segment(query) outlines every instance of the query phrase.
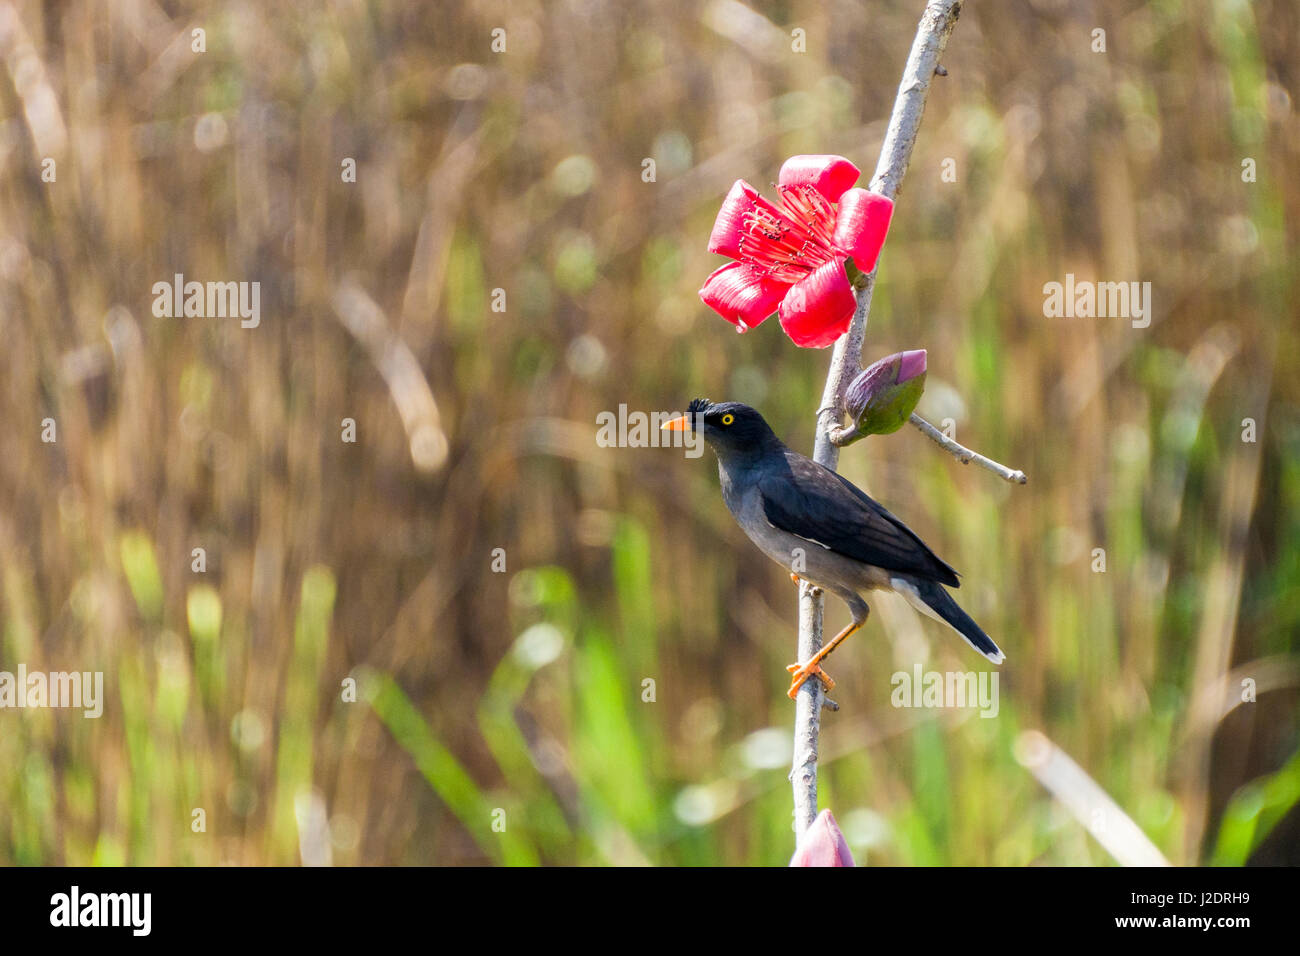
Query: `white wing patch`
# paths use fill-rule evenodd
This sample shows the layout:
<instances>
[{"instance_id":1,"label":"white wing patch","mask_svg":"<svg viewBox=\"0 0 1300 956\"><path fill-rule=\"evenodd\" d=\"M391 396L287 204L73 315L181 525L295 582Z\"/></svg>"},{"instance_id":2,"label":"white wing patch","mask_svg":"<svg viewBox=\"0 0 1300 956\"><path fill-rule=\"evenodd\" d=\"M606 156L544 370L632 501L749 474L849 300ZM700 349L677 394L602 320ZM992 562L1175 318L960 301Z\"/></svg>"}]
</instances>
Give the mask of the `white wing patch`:
<instances>
[{"instance_id":1,"label":"white wing patch","mask_svg":"<svg viewBox=\"0 0 1300 956\"><path fill-rule=\"evenodd\" d=\"M827 545L814 539L778 528L771 521L767 519L764 513L764 519L768 526L779 533L788 534L792 536L809 542L817 545L828 551L833 550Z\"/></svg>"}]
</instances>

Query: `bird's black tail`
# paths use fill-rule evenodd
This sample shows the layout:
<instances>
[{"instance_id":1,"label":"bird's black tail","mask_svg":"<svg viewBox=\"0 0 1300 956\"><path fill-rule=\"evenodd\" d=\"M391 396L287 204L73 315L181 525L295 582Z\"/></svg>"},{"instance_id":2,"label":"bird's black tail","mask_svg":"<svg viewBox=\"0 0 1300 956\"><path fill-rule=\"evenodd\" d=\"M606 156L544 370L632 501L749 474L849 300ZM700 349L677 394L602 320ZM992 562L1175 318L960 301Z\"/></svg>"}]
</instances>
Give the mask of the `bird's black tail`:
<instances>
[{"instance_id":1,"label":"bird's black tail","mask_svg":"<svg viewBox=\"0 0 1300 956\"><path fill-rule=\"evenodd\" d=\"M947 624L960 634L968 643L995 664L1000 664L1005 660L1005 656L995 643L957 603L943 586L936 582L910 576L904 577L896 576L890 580L893 587L921 612Z\"/></svg>"}]
</instances>

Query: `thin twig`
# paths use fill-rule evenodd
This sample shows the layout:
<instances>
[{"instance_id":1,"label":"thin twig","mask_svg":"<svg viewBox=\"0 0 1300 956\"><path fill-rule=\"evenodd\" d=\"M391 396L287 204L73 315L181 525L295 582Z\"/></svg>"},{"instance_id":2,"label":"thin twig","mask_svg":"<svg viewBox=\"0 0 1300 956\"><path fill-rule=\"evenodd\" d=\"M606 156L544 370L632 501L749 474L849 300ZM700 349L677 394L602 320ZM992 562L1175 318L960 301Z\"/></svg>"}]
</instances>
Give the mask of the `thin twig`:
<instances>
[{"instance_id":1,"label":"thin twig","mask_svg":"<svg viewBox=\"0 0 1300 956\"><path fill-rule=\"evenodd\" d=\"M1023 471L1011 469L964 446L947 436L926 420L917 414L911 414L909 421L919 430L962 463L967 464L973 462L991 471L1010 482L1024 484L1028 481ZM829 428L828 435L830 442L838 448L843 448L865 437L851 421L849 425Z\"/></svg>"},{"instance_id":2,"label":"thin twig","mask_svg":"<svg viewBox=\"0 0 1300 956\"><path fill-rule=\"evenodd\" d=\"M960 0L929 0L922 18L901 80L878 163L869 188L894 199L908 167L931 83L960 11ZM818 411L814 460L833 470L838 464L838 449L829 439L829 430L841 424L845 387L859 368L875 277L874 271L859 285L856 309L850 328L835 344L822 401ZM805 681L797 695L792 780L796 831L801 836L817 815L817 770L820 717L824 696L820 680ZM823 597L804 582L800 584L800 614L798 661L808 661L822 646Z\"/></svg>"},{"instance_id":3,"label":"thin twig","mask_svg":"<svg viewBox=\"0 0 1300 956\"><path fill-rule=\"evenodd\" d=\"M1023 471L1011 469L976 452L965 447L946 435L925 419L914 413L910 417L910 423L963 464L974 463L994 473L1011 483L1023 484L1027 483L1027 477Z\"/></svg>"}]
</instances>

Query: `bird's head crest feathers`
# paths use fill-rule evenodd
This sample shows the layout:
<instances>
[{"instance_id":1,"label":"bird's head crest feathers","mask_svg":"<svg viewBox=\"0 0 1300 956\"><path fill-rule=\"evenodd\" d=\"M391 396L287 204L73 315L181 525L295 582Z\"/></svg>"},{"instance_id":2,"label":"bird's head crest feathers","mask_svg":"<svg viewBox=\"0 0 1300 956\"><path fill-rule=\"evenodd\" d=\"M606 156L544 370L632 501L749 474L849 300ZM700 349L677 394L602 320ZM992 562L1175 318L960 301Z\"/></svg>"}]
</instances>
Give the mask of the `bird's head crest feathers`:
<instances>
[{"instance_id":1,"label":"bird's head crest feathers","mask_svg":"<svg viewBox=\"0 0 1300 956\"><path fill-rule=\"evenodd\" d=\"M687 410L687 414L693 415L698 413L702 414L707 412L712 404L708 399L702 398L695 398L690 403Z\"/></svg>"}]
</instances>

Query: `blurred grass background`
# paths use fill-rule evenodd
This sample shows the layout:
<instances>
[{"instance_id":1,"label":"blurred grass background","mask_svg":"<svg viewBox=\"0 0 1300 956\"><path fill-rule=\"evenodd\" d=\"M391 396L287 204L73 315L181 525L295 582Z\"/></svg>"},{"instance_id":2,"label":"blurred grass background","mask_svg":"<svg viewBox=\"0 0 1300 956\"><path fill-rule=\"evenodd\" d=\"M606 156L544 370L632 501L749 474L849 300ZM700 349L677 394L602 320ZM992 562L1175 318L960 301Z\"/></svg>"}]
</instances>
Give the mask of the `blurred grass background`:
<instances>
[{"instance_id":1,"label":"blurred grass background","mask_svg":"<svg viewBox=\"0 0 1300 956\"><path fill-rule=\"evenodd\" d=\"M0 711L0 863L209 864L783 864L792 850L786 672L795 644L796 590L736 529L719 499L714 462L666 450L597 447L599 411L681 409L693 395L749 401L806 454L830 352L795 350L772 321L742 338L699 303L695 290L719 262L704 247L719 201L735 177L765 185L791 153L842 152L870 173L922 4L915 2L296 3L0 2L0 670L104 670L107 703L99 721L72 711ZM1108 864L1110 856L1016 759L1019 735L1038 729L1082 765L1174 863L1300 862L1300 356L1295 298L1300 11L1291 2L967 3L937 80L881 265L864 361L904 348L928 348L931 379L921 413L957 421L957 439L1030 475L1024 489L955 463L912 429L853 446L840 466L965 574L961 601L1006 650L999 716L890 707L893 671L982 669L960 641L889 597L833 662L842 710L823 721L822 805L833 807L860 862L895 864ZM1043 318L1043 284L1079 278L1153 283L1154 322ZM152 285L180 271L191 281L260 281L262 321L154 318ZM1256 680L1258 701L1239 705L1243 677Z\"/></svg>"}]
</instances>

